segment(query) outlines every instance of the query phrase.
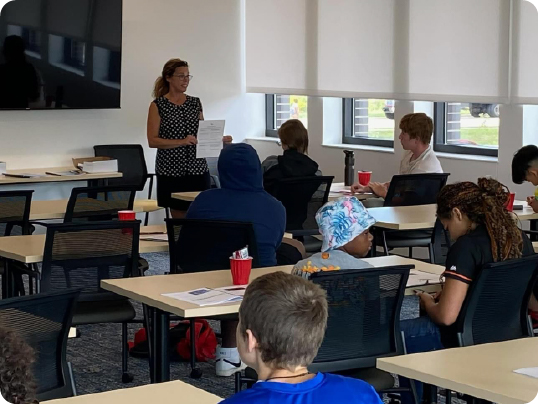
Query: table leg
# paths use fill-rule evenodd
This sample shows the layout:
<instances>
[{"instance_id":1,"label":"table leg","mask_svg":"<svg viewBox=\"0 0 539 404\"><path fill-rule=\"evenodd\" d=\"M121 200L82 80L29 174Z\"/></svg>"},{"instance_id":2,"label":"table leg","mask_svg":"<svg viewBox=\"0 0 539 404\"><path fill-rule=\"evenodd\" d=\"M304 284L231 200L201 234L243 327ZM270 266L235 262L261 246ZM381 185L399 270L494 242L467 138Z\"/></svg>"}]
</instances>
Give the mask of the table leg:
<instances>
[{"instance_id":1,"label":"table leg","mask_svg":"<svg viewBox=\"0 0 539 404\"><path fill-rule=\"evenodd\" d=\"M195 325L196 327L195 319L190 319L190 360L191 370L190 377L196 379L200 378L203 375L200 369L196 368L196 335L195 330L196 332Z\"/></svg>"},{"instance_id":2,"label":"table leg","mask_svg":"<svg viewBox=\"0 0 539 404\"><path fill-rule=\"evenodd\" d=\"M152 334L151 341L152 347L151 351L152 357L151 357L153 372L153 383L158 383L170 381L170 370L168 346L169 320L169 313L153 307L152 314Z\"/></svg>"},{"instance_id":3,"label":"table leg","mask_svg":"<svg viewBox=\"0 0 539 404\"><path fill-rule=\"evenodd\" d=\"M8 298L8 284L9 286L8 278L7 259L3 258L2 260L4 267L4 272L2 275L2 299L4 299Z\"/></svg>"}]
</instances>

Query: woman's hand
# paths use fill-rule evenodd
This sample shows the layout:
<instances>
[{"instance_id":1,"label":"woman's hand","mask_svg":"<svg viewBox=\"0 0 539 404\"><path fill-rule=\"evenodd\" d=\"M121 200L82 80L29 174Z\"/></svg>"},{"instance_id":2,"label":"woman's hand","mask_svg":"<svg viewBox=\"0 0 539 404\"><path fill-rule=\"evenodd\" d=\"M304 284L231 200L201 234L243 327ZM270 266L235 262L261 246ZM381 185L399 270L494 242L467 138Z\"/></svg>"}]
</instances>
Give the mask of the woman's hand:
<instances>
[{"instance_id":1,"label":"woman's hand","mask_svg":"<svg viewBox=\"0 0 539 404\"><path fill-rule=\"evenodd\" d=\"M227 145L232 143L233 139L232 136L223 136L223 144L227 144Z\"/></svg>"},{"instance_id":2,"label":"woman's hand","mask_svg":"<svg viewBox=\"0 0 539 404\"><path fill-rule=\"evenodd\" d=\"M351 191L353 194L358 193L365 193L369 191L369 189L367 186L363 186L359 183L354 183L351 187Z\"/></svg>"},{"instance_id":3,"label":"woman's hand","mask_svg":"<svg viewBox=\"0 0 539 404\"><path fill-rule=\"evenodd\" d=\"M182 139L182 146L196 145L198 142L196 137L192 135L188 135L185 139Z\"/></svg>"},{"instance_id":4,"label":"woman's hand","mask_svg":"<svg viewBox=\"0 0 539 404\"><path fill-rule=\"evenodd\" d=\"M387 194L387 189L384 183L374 182L372 182L368 184L374 194L380 197L385 197Z\"/></svg>"},{"instance_id":5,"label":"woman's hand","mask_svg":"<svg viewBox=\"0 0 539 404\"><path fill-rule=\"evenodd\" d=\"M435 303L435 297L430 294L423 291L415 291L415 293L420 299L420 310L426 311L426 306L430 303Z\"/></svg>"},{"instance_id":6,"label":"woman's hand","mask_svg":"<svg viewBox=\"0 0 539 404\"><path fill-rule=\"evenodd\" d=\"M536 214L538 211L538 203L537 199L533 196L529 196L531 197L527 197L527 202L528 204L534 211Z\"/></svg>"}]
</instances>

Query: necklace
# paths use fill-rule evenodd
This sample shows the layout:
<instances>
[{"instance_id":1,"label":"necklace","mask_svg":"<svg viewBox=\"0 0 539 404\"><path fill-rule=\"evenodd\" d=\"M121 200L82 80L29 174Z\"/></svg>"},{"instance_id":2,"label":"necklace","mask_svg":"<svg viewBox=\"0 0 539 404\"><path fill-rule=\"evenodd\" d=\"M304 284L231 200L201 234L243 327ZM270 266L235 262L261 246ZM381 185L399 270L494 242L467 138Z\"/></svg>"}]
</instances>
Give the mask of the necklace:
<instances>
[{"instance_id":1,"label":"necklace","mask_svg":"<svg viewBox=\"0 0 539 404\"><path fill-rule=\"evenodd\" d=\"M284 379L295 378L305 376L310 374L310 372L306 372L297 375L287 376L277 376L268 378L265 380L266 382L270 380L279 379Z\"/></svg>"}]
</instances>

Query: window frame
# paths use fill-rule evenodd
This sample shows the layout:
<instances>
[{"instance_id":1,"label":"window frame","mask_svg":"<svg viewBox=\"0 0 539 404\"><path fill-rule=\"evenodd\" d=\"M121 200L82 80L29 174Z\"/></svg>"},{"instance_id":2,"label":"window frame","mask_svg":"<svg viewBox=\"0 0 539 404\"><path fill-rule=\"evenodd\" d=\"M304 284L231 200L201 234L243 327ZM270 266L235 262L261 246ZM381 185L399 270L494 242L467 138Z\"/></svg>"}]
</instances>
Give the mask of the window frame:
<instances>
[{"instance_id":1,"label":"window frame","mask_svg":"<svg viewBox=\"0 0 539 404\"><path fill-rule=\"evenodd\" d=\"M266 127L265 136L272 138L278 138L278 132L275 126L275 100L276 94L266 94L265 100L266 104Z\"/></svg>"},{"instance_id":2,"label":"window frame","mask_svg":"<svg viewBox=\"0 0 539 404\"><path fill-rule=\"evenodd\" d=\"M343 98L343 102L342 104L343 108L342 119L343 119L342 126L343 128L342 143L346 144L363 145L381 147L390 149L394 148L394 140L371 139L353 136L354 132L355 117L354 116L354 98Z\"/></svg>"},{"instance_id":3,"label":"window frame","mask_svg":"<svg viewBox=\"0 0 539 404\"><path fill-rule=\"evenodd\" d=\"M447 113L446 115L447 107L447 102L434 102L434 138L433 147L435 152L470 155L494 157L498 157L499 153L499 149L488 148L484 147L477 147L461 145L447 145L446 143Z\"/></svg>"}]
</instances>

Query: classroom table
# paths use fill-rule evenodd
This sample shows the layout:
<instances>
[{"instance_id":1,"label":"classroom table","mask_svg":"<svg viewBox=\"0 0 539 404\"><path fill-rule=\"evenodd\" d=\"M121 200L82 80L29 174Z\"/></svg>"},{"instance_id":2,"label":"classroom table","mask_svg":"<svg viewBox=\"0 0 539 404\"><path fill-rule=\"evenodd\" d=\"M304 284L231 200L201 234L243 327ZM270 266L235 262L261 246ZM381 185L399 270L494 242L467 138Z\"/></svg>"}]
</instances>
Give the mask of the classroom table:
<instances>
[{"instance_id":1,"label":"classroom table","mask_svg":"<svg viewBox=\"0 0 539 404\"><path fill-rule=\"evenodd\" d=\"M525 338L515 340L458 348L386 358L377 358L377 368L392 373L478 398L502 404L517 404L528 403L534 399L538 391L538 380L529 376L514 373L513 370L538 366L538 338Z\"/></svg>"},{"instance_id":2,"label":"classroom table","mask_svg":"<svg viewBox=\"0 0 539 404\"><path fill-rule=\"evenodd\" d=\"M536 241L532 242L533 247L536 254L538 251L538 243L539 242Z\"/></svg>"},{"instance_id":3,"label":"classroom table","mask_svg":"<svg viewBox=\"0 0 539 404\"><path fill-rule=\"evenodd\" d=\"M49 404L147 404L153 402L165 404L177 402L182 403L216 404L223 400L222 398L183 382L179 381L172 381L166 383L145 385L143 386L121 389L98 393L82 395L74 397L51 400L43 402Z\"/></svg>"},{"instance_id":4,"label":"classroom table","mask_svg":"<svg viewBox=\"0 0 539 404\"><path fill-rule=\"evenodd\" d=\"M165 293L183 292L203 287L214 288L230 286L232 282L230 270L217 271L185 274L163 275L144 277L109 280L102 280L101 287L105 289L147 305L151 312L153 328L151 332L152 354L152 366L153 370L152 382L168 381L170 377L169 361L167 348L168 344L169 313L191 320L193 324L195 318L210 317L238 313L240 302L208 306L200 306L161 295ZM431 278L434 273L437 279L443 271L443 267L397 256L381 257L363 259L375 267L414 264L417 269L414 273L423 272L426 278ZM260 276L278 271L291 273L293 266L278 266L265 268L252 268L250 281ZM200 377L200 372L196 369L195 356L192 351L191 357L192 377ZM195 328L191 326L191 340L195 339L194 332Z\"/></svg>"},{"instance_id":5,"label":"classroom table","mask_svg":"<svg viewBox=\"0 0 539 404\"><path fill-rule=\"evenodd\" d=\"M347 187L342 183L333 183L331 186L329 195L328 200L336 199L345 195L346 194L339 191L349 191L351 187ZM192 202L200 194L199 190L194 192L180 192L172 194L172 198L181 200L186 201ZM377 198L377 196L371 193L365 194L356 194L354 195L357 199L362 200L373 198Z\"/></svg>"},{"instance_id":6,"label":"classroom table","mask_svg":"<svg viewBox=\"0 0 539 404\"><path fill-rule=\"evenodd\" d=\"M39 220L62 219L64 218L68 202L66 198L61 200L53 200L39 201L33 200L31 204L30 215L30 220ZM146 199L136 199L134 202L133 209L136 213L147 212L153 212L164 208L159 207L156 200Z\"/></svg>"},{"instance_id":7,"label":"classroom table","mask_svg":"<svg viewBox=\"0 0 539 404\"><path fill-rule=\"evenodd\" d=\"M85 173L77 175L67 176L48 175L46 172L60 172L74 170L74 166L70 166L66 167L38 168L33 168L13 170L7 170L7 173L12 174L22 174L24 173L39 174L40 177L27 178L11 177L5 176L0 174L0 185L10 185L32 183L59 182L76 181L88 181L102 179L119 178L124 175L120 172L98 173Z\"/></svg>"}]
</instances>

